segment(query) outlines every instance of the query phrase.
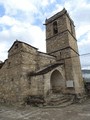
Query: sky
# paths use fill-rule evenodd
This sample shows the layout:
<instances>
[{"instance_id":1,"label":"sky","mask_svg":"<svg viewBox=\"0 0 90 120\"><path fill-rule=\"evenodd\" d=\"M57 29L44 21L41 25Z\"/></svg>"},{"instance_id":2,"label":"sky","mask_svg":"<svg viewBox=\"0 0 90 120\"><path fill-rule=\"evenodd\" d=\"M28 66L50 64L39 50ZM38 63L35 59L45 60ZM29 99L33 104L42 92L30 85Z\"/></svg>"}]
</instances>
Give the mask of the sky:
<instances>
[{"instance_id":1,"label":"sky","mask_svg":"<svg viewBox=\"0 0 90 120\"><path fill-rule=\"evenodd\" d=\"M39 51L45 52L46 48L45 47L45 27L43 24L45 23L45 19L48 18L56 13L60 11L64 8L67 10L70 16L73 20L75 25L76 33L76 35L78 42L79 53L82 54L89 53L90 51L90 0L0 0L0 60L3 61L8 58L7 57L8 53L8 49L12 46L13 42L17 39L21 41L25 42L34 46L35 47L39 48Z\"/></svg>"}]
</instances>

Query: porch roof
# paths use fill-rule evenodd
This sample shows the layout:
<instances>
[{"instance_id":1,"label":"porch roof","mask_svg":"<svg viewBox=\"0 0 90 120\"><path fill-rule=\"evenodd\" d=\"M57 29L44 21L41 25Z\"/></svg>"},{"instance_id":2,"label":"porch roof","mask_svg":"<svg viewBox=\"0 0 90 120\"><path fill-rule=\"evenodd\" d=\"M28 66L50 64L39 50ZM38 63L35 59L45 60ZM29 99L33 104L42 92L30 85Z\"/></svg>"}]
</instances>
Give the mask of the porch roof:
<instances>
[{"instance_id":1,"label":"porch roof","mask_svg":"<svg viewBox=\"0 0 90 120\"><path fill-rule=\"evenodd\" d=\"M57 63L51 64L37 71L30 74L30 76L33 76L45 74L57 67L64 64L63 62L59 62Z\"/></svg>"}]
</instances>

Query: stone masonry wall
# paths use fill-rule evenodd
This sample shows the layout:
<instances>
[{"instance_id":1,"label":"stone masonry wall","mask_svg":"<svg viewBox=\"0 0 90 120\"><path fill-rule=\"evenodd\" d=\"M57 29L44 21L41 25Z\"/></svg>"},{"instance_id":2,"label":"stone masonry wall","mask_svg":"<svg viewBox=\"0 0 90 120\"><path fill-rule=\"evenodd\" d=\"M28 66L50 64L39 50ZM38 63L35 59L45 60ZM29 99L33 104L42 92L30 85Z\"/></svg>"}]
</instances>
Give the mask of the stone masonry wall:
<instances>
[{"instance_id":1,"label":"stone masonry wall","mask_svg":"<svg viewBox=\"0 0 90 120\"><path fill-rule=\"evenodd\" d=\"M0 101L3 102L9 103L11 104L16 103L18 102L23 103L24 98L29 95L42 95L43 93L43 76L38 76L31 79L29 79L28 73L34 72L39 68L41 68L51 63L55 62L55 57L47 55L43 53L38 52L37 49L22 42L16 41L12 46L8 52L8 58L4 63L3 67L0 70Z\"/></svg>"},{"instance_id":2,"label":"stone masonry wall","mask_svg":"<svg viewBox=\"0 0 90 120\"><path fill-rule=\"evenodd\" d=\"M15 66L11 68L8 68L7 65L9 64L7 64L3 66L2 70L0 70L0 100L1 102L10 103L10 104L14 102L15 103L16 102L20 102L22 98L21 96L20 96L22 92L21 86L20 82L21 83L20 79L21 75L20 77L20 72L21 70L20 65L19 65L15 67Z\"/></svg>"},{"instance_id":3,"label":"stone masonry wall","mask_svg":"<svg viewBox=\"0 0 90 120\"><path fill-rule=\"evenodd\" d=\"M82 76L81 72L81 68L79 58L77 42L75 34L75 30L73 21L72 21L67 12L64 8L63 10L50 18L46 20L46 38L47 52L51 55L52 55L56 56L57 60L64 63L65 67L65 73L66 81L73 81L73 87L68 87L67 89L67 93L83 93L83 88L84 90ZM57 29L57 31L55 32L52 31L55 29ZM54 26L54 23L56 23L56 26ZM54 28L55 27L57 28Z\"/></svg>"},{"instance_id":4,"label":"stone masonry wall","mask_svg":"<svg viewBox=\"0 0 90 120\"><path fill-rule=\"evenodd\" d=\"M44 91L44 84L43 75L36 75L38 76L33 76L29 78L29 83L30 81L29 85L30 89L29 91L30 95L34 96L37 95L42 95L43 97Z\"/></svg>"},{"instance_id":5,"label":"stone masonry wall","mask_svg":"<svg viewBox=\"0 0 90 120\"><path fill-rule=\"evenodd\" d=\"M62 17L58 17L57 20L55 17L52 19L54 20L50 19L46 20L46 38L48 39L54 36L53 31L53 23L55 20L56 19L57 23L58 29L58 33L61 33L66 30L67 26L66 28L66 16L64 14Z\"/></svg>"},{"instance_id":6,"label":"stone masonry wall","mask_svg":"<svg viewBox=\"0 0 90 120\"><path fill-rule=\"evenodd\" d=\"M0 70L0 101L10 103L20 102L23 101L23 98L25 94L28 94L24 91L28 91L26 90L29 89L27 77L27 73L28 69L30 71L35 70L35 68L34 63L35 63L33 59L34 58L34 54L32 54L36 52L36 49L33 48L25 44L21 43L17 41L17 42L14 43L14 44L9 51L8 58L5 62L3 66Z\"/></svg>"},{"instance_id":7,"label":"stone masonry wall","mask_svg":"<svg viewBox=\"0 0 90 120\"><path fill-rule=\"evenodd\" d=\"M67 41L68 35L67 31L66 33L65 31L64 33L60 34L57 36L52 37L52 38L47 40L46 45L47 43L47 52L50 53L64 48L69 46L69 41Z\"/></svg>"},{"instance_id":8,"label":"stone masonry wall","mask_svg":"<svg viewBox=\"0 0 90 120\"><path fill-rule=\"evenodd\" d=\"M39 53L37 57L38 58L37 65L38 63L38 68L36 69L41 69L43 67L47 66L56 62L56 58L53 56L47 55L49 54Z\"/></svg>"}]
</instances>

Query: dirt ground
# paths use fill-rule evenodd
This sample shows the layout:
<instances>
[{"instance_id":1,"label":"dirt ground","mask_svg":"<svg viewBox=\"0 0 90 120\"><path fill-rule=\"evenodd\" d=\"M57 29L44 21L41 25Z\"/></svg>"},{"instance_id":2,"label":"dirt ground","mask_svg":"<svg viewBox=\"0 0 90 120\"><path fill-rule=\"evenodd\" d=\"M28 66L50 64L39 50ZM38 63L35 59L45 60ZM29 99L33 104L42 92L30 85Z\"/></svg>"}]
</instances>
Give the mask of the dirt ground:
<instances>
[{"instance_id":1,"label":"dirt ground","mask_svg":"<svg viewBox=\"0 0 90 120\"><path fill-rule=\"evenodd\" d=\"M85 103L77 104L73 104L69 106L60 108L44 108L32 107L28 106L24 107L18 107L20 108L16 107L3 105L0 104L0 120L90 120L90 97L89 99L84 102Z\"/></svg>"}]
</instances>

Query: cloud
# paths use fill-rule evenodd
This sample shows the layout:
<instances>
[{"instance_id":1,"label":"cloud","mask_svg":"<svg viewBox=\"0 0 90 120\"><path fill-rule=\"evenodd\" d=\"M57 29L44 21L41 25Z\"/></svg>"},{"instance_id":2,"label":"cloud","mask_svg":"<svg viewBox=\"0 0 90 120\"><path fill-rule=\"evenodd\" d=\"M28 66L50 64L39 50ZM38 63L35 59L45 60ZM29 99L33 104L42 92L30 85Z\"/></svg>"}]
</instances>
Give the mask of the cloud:
<instances>
[{"instance_id":1,"label":"cloud","mask_svg":"<svg viewBox=\"0 0 90 120\"><path fill-rule=\"evenodd\" d=\"M7 49L8 49L7 45L8 43L3 42L1 43L0 41L0 59L1 61L5 60L5 59L7 56Z\"/></svg>"},{"instance_id":2,"label":"cloud","mask_svg":"<svg viewBox=\"0 0 90 120\"><path fill-rule=\"evenodd\" d=\"M46 7L46 6L51 4L55 2L55 0L2 0L4 1L1 0L0 3L3 4L6 10L6 14L11 15L9 14L13 15L11 14L16 14L16 11L20 10L24 12L29 12L34 13L41 12L38 10L42 7Z\"/></svg>"},{"instance_id":3,"label":"cloud","mask_svg":"<svg viewBox=\"0 0 90 120\"><path fill-rule=\"evenodd\" d=\"M5 26L6 25L11 26L17 23L17 24L21 23L19 21L15 20L15 18L5 15L4 16L0 18L0 24L3 24Z\"/></svg>"},{"instance_id":4,"label":"cloud","mask_svg":"<svg viewBox=\"0 0 90 120\"><path fill-rule=\"evenodd\" d=\"M31 4L33 3L29 0L2 0L4 1L0 1L1 5L2 3L3 5L6 10L6 12L5 13L9 15L12 15L13 13L13 15L17 13L17 10L20 10L24 12L24 11L31 12L36 12L37 10L36 6L33 5L35 4ZM12 12L11 13L11 11L12 11Z\"/></svg>"},{"instance_id":5,"label":"cloud","mask_svg":"<svg viewBox=\"0 0 90 120\"><path fill-rule=\"evenodd\" d=\"M29 23L23 22L23 23L14 19L10 17L5 16L1 19L0 23L3 24L5 25L3 26L10 26L9 27L9 29L8 29L5 27L4 27L2 31L0 31L0 43L1 41L0 48L1 48L0 51L0 59L3 60L1 59L6 59L7 55L7 53L5 58L5 54L6 50L5 48L7 48L7 50L8 50L16 39L26 42L38 48L40 48L40 50L45 52L45 34L44 30L43 30L38 26L33 25ZM5 19L8 18L6 22L6 19L4 22L4 18ZM2 51L3 50L5 51Z\"/></svg>"},{"instance_id":6,"label":"cloud","mask_svg":"<svg viewBox=\"0 0 90 120\"><path fill-rule=\"evenodd\" d=\"M82 69L90 69L90 60L89 62L90 58L90 54L86 54L88 55L84 55L80 56L80 58Z\"/></svg>"},{"instance_id":7,"label":"cloud","mask_svg":"<svg viewBox=\"0 0 90 120\"><path fill-rule=\"evenodd\" d=\"M4 0L0 0L0 4L4 6L5 10L5 14L0 17L0 59L3 60L7 58L7 52L8 50L16 39L26 42L38 48L42 51L45 51L45 31L40 27L42 26L35 25L33 24L35 20L34 15L36 14L40 15L42 13L39 10L41 6L44 6L49 5L47 4L54 2L54 0L47 0L46 1L42 0L32 0L34 1L28 0ZM38 4L39 3L41 4Z\"/></svg>"},{"instance_id":8,"label":"cloud","mask_svg":"<svg viewBox=\"0 0 90 120\"><path fill-rule=\"evenodd\" d=\"M79 41L78 42L79 50L81 55L82 54L89 53L90 51L90 31L88 32L83 36L85 37L81 37L83 38Z\"/></svg>"}]
</instances>

